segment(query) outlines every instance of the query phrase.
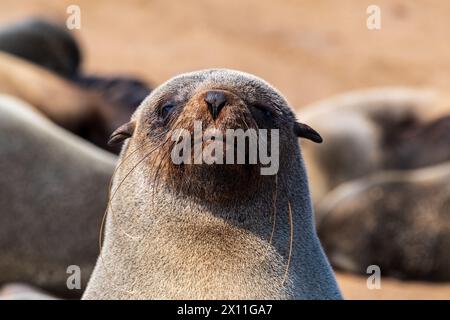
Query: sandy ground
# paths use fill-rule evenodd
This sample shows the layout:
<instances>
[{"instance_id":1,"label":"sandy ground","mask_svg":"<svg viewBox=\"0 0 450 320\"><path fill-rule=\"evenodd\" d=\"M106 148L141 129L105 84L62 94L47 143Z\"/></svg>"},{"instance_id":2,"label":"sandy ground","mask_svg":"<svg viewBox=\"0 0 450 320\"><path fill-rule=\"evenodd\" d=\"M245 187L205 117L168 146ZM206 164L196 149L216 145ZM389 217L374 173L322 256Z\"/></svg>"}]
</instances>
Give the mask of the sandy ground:
<instances>
[{"instance_id":1,"label":"sandy ground","mask_svg":"<svg viewBox=\"0 0 450 320\"><path fill-rule=\"evenodd\" d=\"M290 0L278 1L256 0L152 1L136 0L132 1L80 0L76 1L54 0L0 0L0 25L26 16L40 14L65 21L68 4L78 4L81 9L81 30L75 31L85 50L84 68L90 72L105 73L132 73L157 84L178 73L202 68L217 67L233 68L257 74L272 83L283 92L294 107L299 109L305 104L343 91L374 86L401 85L433 87L446 91L450 88L450 1L348 0L324 1L310 0L300 1ZM365 277L338 274L339 281L346 297L351 299L450 298L450 284L429 284L382 279L382 290L367 290ZM382 28L378 32L366 29L366 9L369 4L379 4L382 15Z\"/></svg>"},{"instance_id":2,"label":"sandy ground","mask_svg":"<svg viewBox=\"0 0 450 320\"><path fill-rule=\"evenodd\" d=\"M438 284L410 281L406 282L387 278L381 278L381 289L368 289L367 284L367 278L348 274L337 273L338 282L343 293L346 299L354 299L358 300L365 299L388 299L392 300L405 299L417 300L418 299L443 299L447 300L450 299L450 283Z\"/></svg>"}]
</instances>

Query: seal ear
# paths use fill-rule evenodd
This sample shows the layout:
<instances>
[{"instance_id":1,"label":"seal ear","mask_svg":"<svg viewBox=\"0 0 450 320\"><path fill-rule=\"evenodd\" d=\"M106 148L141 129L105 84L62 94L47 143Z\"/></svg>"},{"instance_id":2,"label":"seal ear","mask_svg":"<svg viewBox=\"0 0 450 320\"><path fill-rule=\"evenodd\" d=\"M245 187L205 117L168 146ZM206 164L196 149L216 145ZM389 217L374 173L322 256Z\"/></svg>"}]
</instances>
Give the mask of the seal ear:
<instances>
[{"instance_id":1,"label":"seal ear","mask_svg":"<svg viewBox=\"0 0 450 320\"><path fill-rule=\"evenodd\" d=\"M121 126L112 133L108 142L109 145L115 145L129 138L133 135L135 128L135 121L131 121Z\"/></svg>"},{"instance_id":2,"label":"seal ear","mask_svg":"<svg viewBox=\"0 0 450 320\"><path fill-rule=\"evenodd\" d=\"M296 122L294 125L294 132L298 137L305 138L317 143L322 143L323 140L319 133L307 125L302 123Z\"/></svg>"}]
</instances>

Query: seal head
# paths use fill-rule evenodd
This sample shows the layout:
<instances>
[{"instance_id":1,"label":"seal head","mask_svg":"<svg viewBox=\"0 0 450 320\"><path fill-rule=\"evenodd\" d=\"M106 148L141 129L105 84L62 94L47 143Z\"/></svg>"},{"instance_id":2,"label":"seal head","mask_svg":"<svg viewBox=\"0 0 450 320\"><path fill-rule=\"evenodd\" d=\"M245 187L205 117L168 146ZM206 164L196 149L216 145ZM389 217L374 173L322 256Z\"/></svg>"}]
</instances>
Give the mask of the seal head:
<instances>
[{"instance_id":1,"label":"seal head","mask_svg":"<svg viewBox=\"0 0 450 320\"><path fill-rule=\"evenodd\" d=\"M260 161L253 162L249 160L251 144L246 144L244 150L239 150L234 135L232 140L228 139L227 131L242 132L247 131L247 143L250 139L249 129L257 135L257 139L265 139L267 149L271 150L271 130L276 128L279 132L279 149L281 150L293 142L293 138L302 137L318 142L322 141L320 135L307 125L298 123L284 98L266 82L254 76L236 71L214 69L185 74L174 78L165 83L152 93L141 105L130 122L122 126L112 134L110 143L117 143L128 138L139 141L147 141L143 153L154 148L159 150L151 153L146 161L147 165L154 168L152 178L170 183L171 188L186 195L217 200L235 198L237 194L243 197L243 181L251 181L255 183L246 184L245 194L258 189L267 182L260 170L262 165ZM180 152L190 152L182 161L176 164L170 156L183 139L185 148ZM267 137L259 137L260 129L268 130ZM245 154L243 163L238 161L240 152ZM218 146L217 136L223 138L224 144ZM209 159L205 159L205 151L214 149L209 155ZM203 136L199 138L194 135L198 128ZM201 145L201 153L195 151L197 143ZM131 143L127 143L122 152L126 153ZM257 143L257 152L261 152L261 143ZM234 159L226 158L231 153ZM227 165L229 159L234 165ZM279 159L280 163L288 159ZM218 171L216 165L222 165Z\"/></svg>"}]
</instances>

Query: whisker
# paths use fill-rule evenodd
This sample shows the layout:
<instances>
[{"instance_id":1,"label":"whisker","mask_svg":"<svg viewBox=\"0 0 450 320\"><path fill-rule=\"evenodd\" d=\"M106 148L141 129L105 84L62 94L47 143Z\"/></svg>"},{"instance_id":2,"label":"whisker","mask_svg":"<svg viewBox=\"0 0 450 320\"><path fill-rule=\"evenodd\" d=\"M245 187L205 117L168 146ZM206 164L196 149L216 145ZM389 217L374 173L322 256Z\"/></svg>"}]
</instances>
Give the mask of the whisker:
<instances>
[{"instance_id":1,"label":"whisker","mask_svg":"<svg viewBox=\"0 0 450 320\"><path fill-rule=\"evenodd\" d=\"M120 187L124 182L126 179L138 165L144 161L148 156L162 145L163 144L159 144L149 152L145 154L145 156L134 165L131 169L125 176L119 184L115 189L110 199L111 202Z\"/></svg>"},{"instance_id":2,"label":"whisker","mask_svg":"<svg viewBox=\"0 0 450 320\"><path fill-rule=\"evenodd\" d=\"M277 211L276 210L277 195L278 183L278 175L275 175L275 187L273 199L273 219L272 230L269 241L269 244L272 244L273 237L275 232L276 222Z\"/></svg>"},{"instance_id":3,"label":"whisker","mask_svg":"<svg viewBox=\"0 0 450 320\"><path fill-rule=\"evenodd\" d=\"M161 164L172 154L169 152L165 153L161 158L160 154L167 143L171 140L169 136L167 136L165 140L162 144L159 152L158 153L156 158L160 158L158 165L154 171L153 179L155 183L153 190L152 202L154 203L154 198L155 192L159 187L159 180L160 180L158 176L161 168ZM173 132L179 129L181 128L177 127L177 125L181 122L180 118L176 118L176 119L175 123L172 117L169 122L169 124L172 128L171 131ZM176 140L173 144L177 143L182 133L181 129ZM172 147L168 149L172 150Z\"/></svg>"},{"instance_id":4,"label":"whisker","mask_svg":"<svg viewBox=\"0 0 450 320\"><path fill-rule=\"evenodd\" d=\"M111 210L111 217L114 218L114 212L111 205L114 197L116 193L122 184L132 171L149 156L155 150L159 147L159 145L146 154L126 175L119 184L119 185L110 197L111 193L112 182L116 173L118 168L133 154L146 145L151 141L147 141L139 146L134 150L123 160L119 163L113 173L110 183L107 207L103 216L99 232L99 248L100 252L99 257L104 269L107 276L110 280L112 279L111 274L105 264L102 252L103 242L103 238L104 228L108 211ZM120 290L129 293L133 293L128 291L119 289ZM128 235L128 234L122 231L124 234Z\"/></svg>"},{"instance_id":5,"label":"whisker","mask_svg":"<svg viewBox=\"0 0 450 320\"><path fill-rule=\"evenodd\" d=\"M167 136L166 139L162 142L160 146L157 154L155 158L159 158L160 161L159 162L156 170L154 175L153 176L153 181L156 183L158 183L158 176L161 165L166 156L170 155L170 152L163 154L163 156L161 156L161 152L165 151L163 150L166 145L170 140Z\"/></svg>"},{"instance_id":6,"label":"whisker","mask_svg":"<svg viewBox=\"0 0 450 320\"><path fill-rule=\"evenodd\" d=\"M249 127L247 123L243 117L242 120L243 121L245 125L247 130L249 129Z\"/></svg>"},{"instance_id":7,"label":"whisker","mask_svg":"<svg viewBox=\"0 0 450 320\"><path fill-rule=\"evenodd\" d=\"M282 284L283 285L284 285L287 279L290 265L292 255L293 241L293 236L294 238L293 231L293 221L291 205L290 201L288 201L289 216L290 230L290 235L289 252L288 259L285 272L284 278Z\"/></svg>"},{"instance_id":8,"label":"whisker","mask_svg":"<svg viewBox=\"0 0 450 320\"><path fill-rule=\"evenodd\" d=\"M117 171L125 161L142 148L151 142L150 139L142 144L134 150L121 161L116 167L113 172L112 176L111 176L108 188L108 203L102 218L101 224L99 232L99 251L101 252L103 240L103 235L104 227L108 210L110 209L111 193L112 184Z\"/></svg>"},{"instance_id":9,"label":"whisker","mask_svg":"<svg viewBox=\"0 0 450 320\"><path fill-rule=\"evenodd\" d=\"M108 207L108 208L111 212L111 216L113 220L114 218L114 211L112 205L112 201L114 198L117 192L122 185L130 174L132 173L137 166L149 157L151 153L152 153L162 145L160 144L153 148L152 150L145 154L143 158L138 161L127 173L123 179L122 179L118 185L114 190L109 200Z\"/></svg>"}]
</instances>

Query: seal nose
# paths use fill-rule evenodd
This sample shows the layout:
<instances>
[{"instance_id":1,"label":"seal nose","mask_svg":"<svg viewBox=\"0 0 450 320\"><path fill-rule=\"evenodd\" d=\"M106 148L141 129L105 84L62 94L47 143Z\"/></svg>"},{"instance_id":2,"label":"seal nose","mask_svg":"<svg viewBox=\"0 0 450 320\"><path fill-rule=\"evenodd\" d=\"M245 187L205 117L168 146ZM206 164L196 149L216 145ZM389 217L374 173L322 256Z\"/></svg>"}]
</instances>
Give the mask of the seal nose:
<instances>
[{"instance_id":1,"label":"seal nose","mask_svg":"<svg viewBox=\"0 0 450 320\"><path fill-rule=\"evenodd\" d=\"M227 102L227 97L225 93L221 91L208 91L206 94L204 99L213 118L215 120L220 112L225 106Z\"/></svg>"}]
</instances>

